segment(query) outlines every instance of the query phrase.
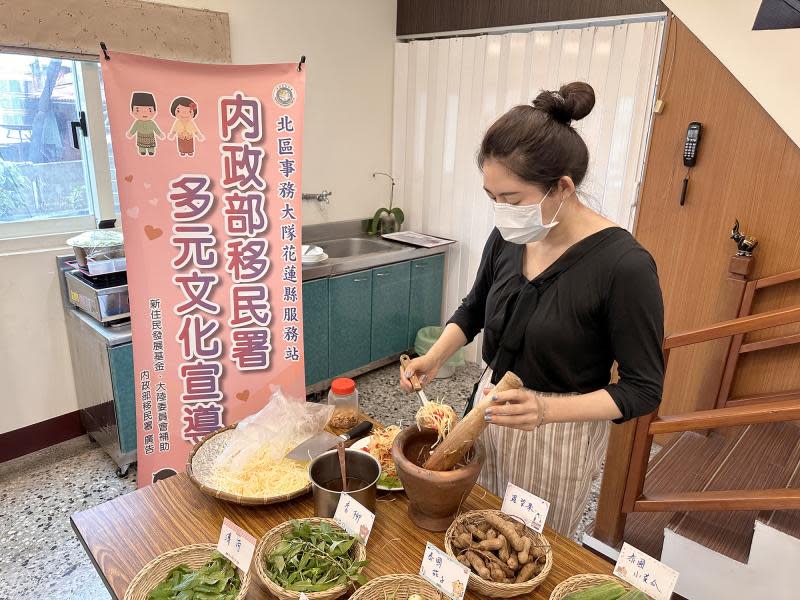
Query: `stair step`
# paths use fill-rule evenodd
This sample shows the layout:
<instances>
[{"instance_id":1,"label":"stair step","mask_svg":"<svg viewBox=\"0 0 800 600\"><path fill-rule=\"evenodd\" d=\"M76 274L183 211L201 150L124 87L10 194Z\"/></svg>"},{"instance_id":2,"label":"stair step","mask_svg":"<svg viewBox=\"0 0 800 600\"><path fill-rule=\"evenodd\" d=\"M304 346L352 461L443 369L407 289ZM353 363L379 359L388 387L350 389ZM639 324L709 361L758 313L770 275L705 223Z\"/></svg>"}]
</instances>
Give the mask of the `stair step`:
<instances>
[{"instance_id":1,"label":"stair step","mask_svg":"<svg viewBox=\"0 0 800 600\"><path fill-rule=\"evenodd\" d=\"M714 432L707 436L694 432L685 432L672 438L649 464L645 485L645 493L685 491L700 491L745 431L739 427L736 431ZM657 559L661 555L664 529L677 513L652 513L636 512L628 515L624 535L624 540Z\"/></svg>"},{"instance_id":2,"label":"stair step","mask_svg":"<svg viewBox=\"0 0 800 600\"><path fill-rule=\"evenodd\" d=\"M708 490L755 489L783 488L793 479L800 457L800 430L791 423L771 423L750 426L739 436L738 441L701 489ZM759 516L759 511L710 511L706 512L687 512L675 514L667 526L675 533L740 562L746 562L749 555L755 521Z\"/></svg>"}]
</instances>

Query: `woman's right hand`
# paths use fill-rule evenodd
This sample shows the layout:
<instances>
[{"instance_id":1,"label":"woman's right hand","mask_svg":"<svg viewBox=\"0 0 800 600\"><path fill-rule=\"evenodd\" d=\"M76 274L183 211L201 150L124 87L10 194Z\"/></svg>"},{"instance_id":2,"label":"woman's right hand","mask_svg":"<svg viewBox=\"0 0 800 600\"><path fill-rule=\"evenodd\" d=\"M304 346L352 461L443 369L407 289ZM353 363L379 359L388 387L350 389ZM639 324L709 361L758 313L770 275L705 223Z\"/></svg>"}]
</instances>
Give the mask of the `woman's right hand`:
<instances>
[{"instance_id":1,"label":"woman's right hand","mask_svg":"<svg viewBox=\"0 0 800 600\"><path fill-rule=\"evenodd\" d=\"M433 379L441 366L437 360L430 353L416 358L410 361L406 367L400 366L400 387L407 392L413 392L414 389L410 379L412 375L416 374L420 382L423 387Z\"/></svg>"}]
</instances>

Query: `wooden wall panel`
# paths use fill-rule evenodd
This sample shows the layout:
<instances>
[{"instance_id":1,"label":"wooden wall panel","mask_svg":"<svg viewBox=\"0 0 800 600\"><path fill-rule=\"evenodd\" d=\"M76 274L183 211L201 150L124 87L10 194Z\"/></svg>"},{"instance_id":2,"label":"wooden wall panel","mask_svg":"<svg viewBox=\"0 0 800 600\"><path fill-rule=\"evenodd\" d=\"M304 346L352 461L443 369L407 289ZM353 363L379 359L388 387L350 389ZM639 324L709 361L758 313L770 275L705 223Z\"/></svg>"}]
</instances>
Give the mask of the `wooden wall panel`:
<instances>
[{"instance_id":1,"label":"wooden wall panel","mask_svg":"<svg viewBox=\"0 0 800 600\"><path fill-rule=\"evenodd\" d=\"M667 334L698 327L731 317L720 304L730 256L736 251L729 237L734 218L740 219L742 230L761 241L755 253L755 278L800 268L800 150L741 85L701 42L677 19L672 19L664 54L660 97L666 102L662 113L655 117L635 236L652 252L657 263L665 299ZM709 406L713 399L700 392L718 372L719 362L726 346L724 341L673 351L664 395L663 415ZM744 355L732 389L732 395L800 388L800 345ZM678 206L684 171L681 154L687 126L691 120L703 122L703 134L696 167L692 170L686 206ZM756 312L800 302L800 285L793 284L757 293ZM749 336L746 341L776 334L774 330Z\"/></svg>"},{"instance_id":2,"label":"wooden wall panel","mask_svg":"<svg viewBox=\"0 0 800 600\"><path fill-rule=\"evenodd\" d=\"M397 0L397 35L404 35L487 28L637 14L667 11L661 0L450 0Z\"/></svg>"}]
</instances>

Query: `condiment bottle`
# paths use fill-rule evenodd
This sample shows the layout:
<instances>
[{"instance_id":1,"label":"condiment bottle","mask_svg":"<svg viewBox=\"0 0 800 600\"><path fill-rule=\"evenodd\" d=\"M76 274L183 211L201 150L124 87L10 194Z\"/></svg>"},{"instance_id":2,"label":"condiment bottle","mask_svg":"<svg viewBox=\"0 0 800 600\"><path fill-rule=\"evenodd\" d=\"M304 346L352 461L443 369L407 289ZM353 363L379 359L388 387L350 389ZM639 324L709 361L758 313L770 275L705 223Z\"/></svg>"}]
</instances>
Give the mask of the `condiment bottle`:
<instances>
[{"instance_id":1,"label":"condiment bottle","mask_svg":"<svg viewBox=\"0 0 800 600\"><path fill-rule=\"evenodd\" d=\"M335 428L348 429L354 427L358 422L359 416L358 397L358 393L355 382L351 379L347 378L338 378L333 380L328 396L328 404L336 407L330 420L330 425Z\"/></svg>"}]
</instances>

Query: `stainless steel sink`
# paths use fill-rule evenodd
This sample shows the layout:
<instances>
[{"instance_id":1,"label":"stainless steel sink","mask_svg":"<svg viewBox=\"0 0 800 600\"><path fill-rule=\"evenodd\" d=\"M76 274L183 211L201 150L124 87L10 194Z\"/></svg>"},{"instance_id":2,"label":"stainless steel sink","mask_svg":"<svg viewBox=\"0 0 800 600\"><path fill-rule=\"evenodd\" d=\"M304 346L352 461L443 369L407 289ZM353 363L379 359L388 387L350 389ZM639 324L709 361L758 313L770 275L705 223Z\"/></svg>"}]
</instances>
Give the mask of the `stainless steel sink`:
<instances>
[{"instance_id":1,"label":"stainless steel sink","mask_svg":"<svg viewBox=\"0 0 800 600\"><path fill-rule=\"evenodd\" d=\"M384 240L358 237L349 237L316 242L316 245L320 246L330 258L340 258L395 251L402 248L395 244Z\"/></svg>"}]
</instances>

